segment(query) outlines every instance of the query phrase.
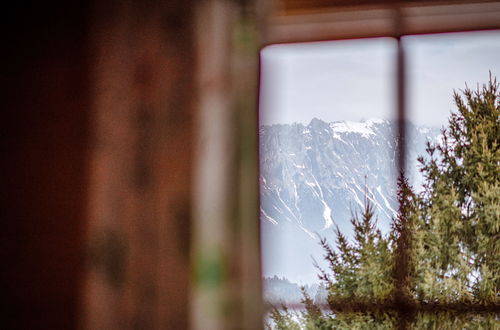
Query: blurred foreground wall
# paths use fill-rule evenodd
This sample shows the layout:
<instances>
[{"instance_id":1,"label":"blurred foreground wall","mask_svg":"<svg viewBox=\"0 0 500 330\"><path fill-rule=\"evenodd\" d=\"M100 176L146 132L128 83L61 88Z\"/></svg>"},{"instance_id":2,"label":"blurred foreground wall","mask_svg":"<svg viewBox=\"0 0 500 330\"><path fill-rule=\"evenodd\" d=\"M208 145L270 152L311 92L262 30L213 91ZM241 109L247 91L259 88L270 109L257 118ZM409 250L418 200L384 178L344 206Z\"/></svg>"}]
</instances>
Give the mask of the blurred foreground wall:
<instances>
[{"instance_id":1,"label":"blurred foreground wall","mask_svg":"<svg viewBox=\"0 0 500 330\"><path fill-rule=\"evenodd\" d=\"M248 2L214 1L81 1L73 2L44 2L20 5L4 14L2 25L3 104L1 125L2 179L1 183L2 225L0 232L1 271L0 275L1 309L0 329L115 329L260 328L260 274L258 253L256 128L257 44L256 26Z\"/></svg>"}]
</instances>

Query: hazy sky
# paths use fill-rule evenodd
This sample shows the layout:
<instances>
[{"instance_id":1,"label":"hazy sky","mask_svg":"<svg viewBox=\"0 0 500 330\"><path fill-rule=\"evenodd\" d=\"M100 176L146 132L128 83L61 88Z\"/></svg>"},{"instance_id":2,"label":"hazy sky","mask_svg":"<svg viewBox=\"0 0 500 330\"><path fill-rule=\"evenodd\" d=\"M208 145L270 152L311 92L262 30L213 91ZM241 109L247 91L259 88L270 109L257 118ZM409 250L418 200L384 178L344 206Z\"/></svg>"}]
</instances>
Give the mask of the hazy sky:
<instances>
[{"instance_id":1,"label":"hazy sky","mask_svg":"<svg viewBox=\"0 0 500 330\"><path fill-rule=\"evenodd\" d=\"M261 85L260 116L262 124L301 122L306 124L315 117L328 121L349 120L357 121L372 118L391 118L395 111L395 95L396 41L390 38L353 40L302 44L268 46L262 52L262 61L263 69ZM418 124L434 126L442 126L453 107L452 89L463 89L466 83L471 87L476 87L478 82L484 83L488 80L489 70L500 78L500 31L415 36L403 38L407 52L408 96L408 108L412 121Z\"/></svg>"}]
</instances>

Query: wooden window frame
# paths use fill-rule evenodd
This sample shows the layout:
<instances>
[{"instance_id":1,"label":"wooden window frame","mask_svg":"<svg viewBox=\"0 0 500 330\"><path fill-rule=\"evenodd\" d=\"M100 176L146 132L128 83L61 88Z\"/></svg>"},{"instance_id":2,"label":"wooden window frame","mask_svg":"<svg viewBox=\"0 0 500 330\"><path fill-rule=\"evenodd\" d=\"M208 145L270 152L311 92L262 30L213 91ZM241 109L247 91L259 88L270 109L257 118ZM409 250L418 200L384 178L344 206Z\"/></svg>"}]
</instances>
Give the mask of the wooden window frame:
<instances>
[{"instance_id":1,"label":"wooden window frame","mask_svg":"<svg viewBox=\"0 0 500 330\"><path fill-rule=\"evenodd\" d=\"M406 153L405 146L407 110L407 103L405 50L401 38L409 35L432 34L456 32L467 32L500 29L500 1L353 1L335 1L319 0L313 1L290 0L275 2L266 21L266 37L262 45L341 40L358 38L391 37L396 39L398 44L396 77L398 138L398 167L400 171L405 168ZM356 312L391 311L399 315L398 328L405 329L409 326L409 316L418 313L435 313L445 311L459 314L500 312L499 304L488 305L468 303L439 303L419 304L409 299L397 298L384 304L361 301L352 301L347 310L343 303L333 304L324 307L335 312ZM402 271L395 275L395 281L400 282L406 272ZM402 251L404 256L408 251Z\"/></svg>"}]
</instances>

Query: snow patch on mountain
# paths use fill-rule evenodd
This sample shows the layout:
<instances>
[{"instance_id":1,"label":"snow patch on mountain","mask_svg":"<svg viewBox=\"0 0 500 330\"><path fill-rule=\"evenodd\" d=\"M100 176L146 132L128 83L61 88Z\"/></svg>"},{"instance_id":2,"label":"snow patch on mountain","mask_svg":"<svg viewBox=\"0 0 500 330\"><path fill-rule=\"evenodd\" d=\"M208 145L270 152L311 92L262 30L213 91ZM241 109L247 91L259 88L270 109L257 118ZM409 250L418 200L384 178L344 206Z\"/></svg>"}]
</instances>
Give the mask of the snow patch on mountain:
<instances>
[{"instance_id":1,"label":"snow patch on mountain","mask_svg":"<svg viewBox=\"0 0 500 330\"><path fill-rule=\"evenodd\" d=\"M376 135L371 128L371 123L363 122L359 122L344 121L340 122L329 123L331 127L334 133L352 133L359 134L367 139L371 135ZM336 135L339 137L341 136Z\"/></svg>"}]
</instances>

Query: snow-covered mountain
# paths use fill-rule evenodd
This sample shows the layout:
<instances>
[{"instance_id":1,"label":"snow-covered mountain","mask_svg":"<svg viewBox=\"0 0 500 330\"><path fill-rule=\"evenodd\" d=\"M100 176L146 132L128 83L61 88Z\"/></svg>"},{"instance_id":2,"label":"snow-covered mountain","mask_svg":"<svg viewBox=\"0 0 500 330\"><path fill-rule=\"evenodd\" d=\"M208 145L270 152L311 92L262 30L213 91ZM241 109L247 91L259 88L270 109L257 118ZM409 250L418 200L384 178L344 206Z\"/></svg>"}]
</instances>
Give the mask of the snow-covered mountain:
<instances>
[{"instance_id":1,"label":"snow-covered mountain","mask_svg":"<svg viewBox=\"0 0 500 330\"><path fill-rule=\"evenodd\" d=\"M349 221L351 213L361 209L366 197L374 204L380 229L386 232L397 209L396 194L396 141L393 134L394 128L390 122L382 120L369 120L362 122L335 122L329 123L314 118L308 125L298 124L280 124L260 127L261 205L261 219L264 254L264 274L286 276L294 281L307 280L311 274L297 277L294 273L317 273L312 266L311 254L321 263L322 251L319 247L317 235L333 239L333 226L337 225L348 237L352 229ZM417 155L425 155L425 141L429 139L434 141L439 137L440 129L408 125L408 137L409 167L415 170L410 173L411 179L417 186L420 181L416 160Z\"/></svg>"}]
</instances>

